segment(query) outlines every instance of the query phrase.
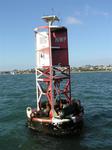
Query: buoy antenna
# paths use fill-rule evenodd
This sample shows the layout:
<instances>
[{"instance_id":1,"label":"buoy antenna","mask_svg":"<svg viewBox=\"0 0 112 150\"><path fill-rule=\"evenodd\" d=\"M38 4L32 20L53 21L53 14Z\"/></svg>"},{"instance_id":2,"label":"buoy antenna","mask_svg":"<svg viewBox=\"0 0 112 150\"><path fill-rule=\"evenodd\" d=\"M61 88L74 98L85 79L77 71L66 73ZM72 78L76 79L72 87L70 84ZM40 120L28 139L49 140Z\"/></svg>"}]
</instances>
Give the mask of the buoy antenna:
<instances>
[{"instance_id":1,"label":"buoy antenna","mask_svg":"<svg viewBox=\"0 0 112 150\"><path fill-rule=\"evenodd\" d=\"M53 15L51 16L43 16L42 19L46 22L47 22L49 26L53 26L51 25L56 21L60 21L60 20L57 16Z\"/></svg>"}]
</instances>

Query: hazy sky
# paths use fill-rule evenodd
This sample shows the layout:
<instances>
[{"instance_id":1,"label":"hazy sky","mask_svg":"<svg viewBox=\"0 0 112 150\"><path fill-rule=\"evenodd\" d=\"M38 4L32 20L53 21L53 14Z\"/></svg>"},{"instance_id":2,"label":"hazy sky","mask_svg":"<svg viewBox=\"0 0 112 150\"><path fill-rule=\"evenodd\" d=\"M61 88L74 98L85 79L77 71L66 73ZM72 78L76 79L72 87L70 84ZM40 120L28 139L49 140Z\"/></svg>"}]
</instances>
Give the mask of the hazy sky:
<instances>
[{"instance_id":1,"label":"hazy sky","mask_svg":"<svg viewBox=\"0 0 112 150\"><path fill-rule=\"evenodd\" d=\"M82 66L88 64L94 65L99 64L97 65L104 64L102 65L112 64L112 0L54 0L12 0L0 0L0 70L5 70L22 69L35 67L35 47L34 34L33 29L38 26L46 24L40 19L44 15L51 15L53 14L58 15L61 20L60 25L65 25L68 29L69 43L69 58L71 66Z\"/></svg>"}]
</instances>

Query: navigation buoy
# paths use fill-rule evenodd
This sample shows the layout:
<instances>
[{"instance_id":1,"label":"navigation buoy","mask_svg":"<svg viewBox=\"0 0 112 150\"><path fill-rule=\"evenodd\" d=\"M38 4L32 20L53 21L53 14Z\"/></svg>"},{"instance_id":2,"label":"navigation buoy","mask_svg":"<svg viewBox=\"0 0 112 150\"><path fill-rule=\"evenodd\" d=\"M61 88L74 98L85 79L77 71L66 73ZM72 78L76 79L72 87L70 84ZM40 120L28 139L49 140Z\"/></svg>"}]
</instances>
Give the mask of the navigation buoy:
<instances>
[{"instance_id":1,"label":"navigation buoy","mask_svg":"<svg viewBox=\"0 0 112 150\"><path fill-rule=\"evenodd\" d=\"M46 26L41 26L37 28L35 28L36 52L36 66L35 70L36 74L36 86L37 104L37 108L33 109L30 107L27 108L26 111L28 123L28 127L34 130L47 133L48 134L58 135L73 134L80 130L81 129L83 122L83 108L79 102L80 101L76 101L72 100L71 93L71 89L70 68L68 54L68 45L67 28L63 26L53 26L54 21L59 21L59 18L56 16L46 16L42 17L43 20L49 24Z\"/></svg>"}]
</instances>

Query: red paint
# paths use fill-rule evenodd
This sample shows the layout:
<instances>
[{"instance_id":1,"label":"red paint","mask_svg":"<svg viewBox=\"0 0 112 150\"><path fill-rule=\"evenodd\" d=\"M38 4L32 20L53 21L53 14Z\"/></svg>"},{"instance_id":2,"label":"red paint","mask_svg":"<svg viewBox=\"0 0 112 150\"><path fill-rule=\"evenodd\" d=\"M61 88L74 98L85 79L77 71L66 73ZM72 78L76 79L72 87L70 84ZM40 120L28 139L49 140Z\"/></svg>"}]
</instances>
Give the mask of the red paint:
<instances>
[{"instance_id":1,"label":"red paint","mask_svg":"<svg viewBox=\"0 0 112 150\"><path fill-rule=\"evenodd\" d=\"M52 109L49 114L50 119L52 119L53 115Z\"/></svg>"},{"instance_id":2,"label":"red paint","mask_svg":"<svg viewBox=\"0 0 112 150\"><path fill-rule=\"evenodd\" d=\"M56 65L61 64L62 66L69 65L68 56L68 44L67 33L67 29L63 27L61 28L57 28L57 31L54 27L54 29L52 29L51 34L51 38L52 54L52 65Z\"/></svg>"}]
</instances>

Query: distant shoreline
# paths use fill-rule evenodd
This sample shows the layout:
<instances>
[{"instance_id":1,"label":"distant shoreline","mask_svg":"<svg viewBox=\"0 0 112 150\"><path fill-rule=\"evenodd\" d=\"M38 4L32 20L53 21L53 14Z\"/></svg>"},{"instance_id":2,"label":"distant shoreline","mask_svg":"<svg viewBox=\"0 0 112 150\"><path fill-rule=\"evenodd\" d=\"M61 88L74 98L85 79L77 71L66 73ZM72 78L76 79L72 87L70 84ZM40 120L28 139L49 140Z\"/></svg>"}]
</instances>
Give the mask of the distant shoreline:
<instances>
[{"instance_id":1,"label":"distant shoreline","mask_svg":"<svg viewBox=\"0 0 112 150\"><path fill-rule=\"evenodd\" d=\"M105 73L112 72L112 71L71 71L71 73Z\"/></svg>"},{"instance_id":2,"label":"distant shoreline","mask_svg":"<svg viewBox=\"0 0 112 150\"><path fill-rule=\"evenodd\" d=\"M23 72L11 73L10 71L6 73L2 72L0 72L0 75L23 75L28 74L26 75L31 74L35 74L35 72ZM73 73L112 73L112 71L105 71L101 70L103 71L71 71L71 75Z\"/></svg>"}]
</instances>

